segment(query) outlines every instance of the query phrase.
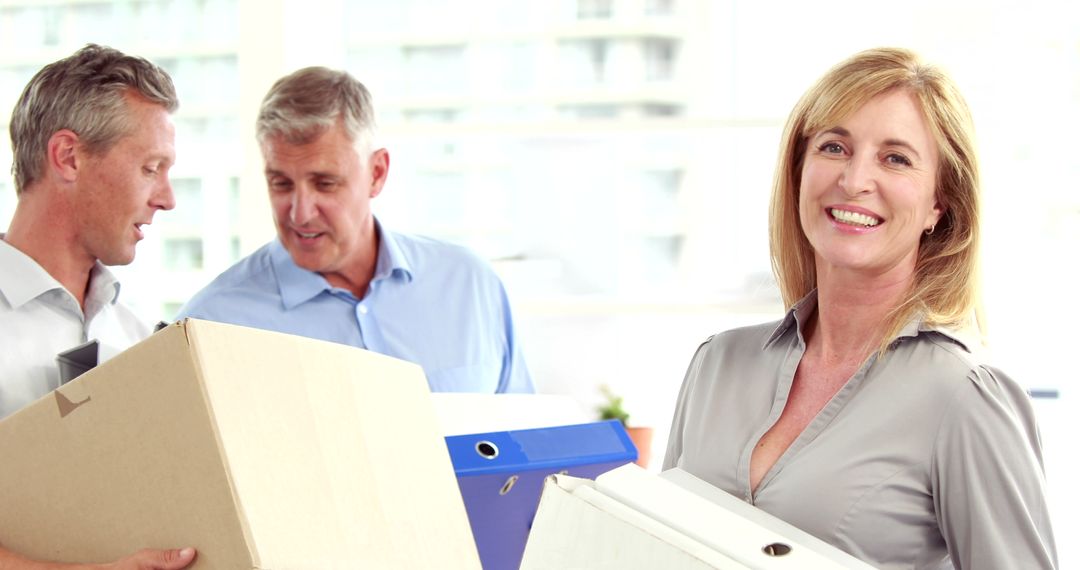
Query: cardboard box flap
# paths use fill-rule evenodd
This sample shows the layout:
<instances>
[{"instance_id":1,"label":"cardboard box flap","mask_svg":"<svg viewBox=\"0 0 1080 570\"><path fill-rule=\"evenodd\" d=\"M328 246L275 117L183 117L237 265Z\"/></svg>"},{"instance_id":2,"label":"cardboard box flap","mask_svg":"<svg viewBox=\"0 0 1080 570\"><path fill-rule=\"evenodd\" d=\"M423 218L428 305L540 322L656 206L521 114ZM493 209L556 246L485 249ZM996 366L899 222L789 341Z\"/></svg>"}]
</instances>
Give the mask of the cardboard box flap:
<instances>
[{"instance_id":1,"label":"cardboard box flap","mask_svg":"<svg viewBox=\"0 0 1080 570\"><path fill-rule=\"evenodd\" d=\"M0 535L6 548L37 558L61 561L105 562L130 554L133 545L152 548L197 543L206 553L199 566L225 568L252 568L255 564L246 542L202 390L191 378L197 374L182 327L173 327L151 337L0 422L0 457L5 458L0 474Z\"/></svg>"},{"instance_id":2,"label":"cardboard box flap","mask_svg":"<svg viewBox=\"0 0 1080 570\"><path fill-rule=\"evenodd\" d=\"M188 320L188 329L233 485L260 564L269 569L351 567L361 564L391 568L478 568L479 563L448 452L438 427L423 371L417 365L353 347L247 328L241 336L234 326Z\"/></svg>"}]
</instances>

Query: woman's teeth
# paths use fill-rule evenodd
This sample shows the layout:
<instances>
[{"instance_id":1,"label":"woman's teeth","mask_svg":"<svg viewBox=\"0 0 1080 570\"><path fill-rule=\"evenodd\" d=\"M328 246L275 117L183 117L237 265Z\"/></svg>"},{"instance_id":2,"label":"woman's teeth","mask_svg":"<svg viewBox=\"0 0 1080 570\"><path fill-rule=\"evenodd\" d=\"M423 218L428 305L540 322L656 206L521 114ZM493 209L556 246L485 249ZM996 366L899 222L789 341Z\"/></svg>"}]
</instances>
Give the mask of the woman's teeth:
<instances>
[{"instance_id":1,"label":"woman's teeth","mask_svg":"<svg viewBox=\"0 0 1080 570\"><path fill-rule=\"evenodd\" d=\"M831 209L830 212L835 219L842 222L854 225L860 225L866 227L872 227L878 225L879 221L875 218L859 213L837 209Z\"/></svg>"}]
</instances>

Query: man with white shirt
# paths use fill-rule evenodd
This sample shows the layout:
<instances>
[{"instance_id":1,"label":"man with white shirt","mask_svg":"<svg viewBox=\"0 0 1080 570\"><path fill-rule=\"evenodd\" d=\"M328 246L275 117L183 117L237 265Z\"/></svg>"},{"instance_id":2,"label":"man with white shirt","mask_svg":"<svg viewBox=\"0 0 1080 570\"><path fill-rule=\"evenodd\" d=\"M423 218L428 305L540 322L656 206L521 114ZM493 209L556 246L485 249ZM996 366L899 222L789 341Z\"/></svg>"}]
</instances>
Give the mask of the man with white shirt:
<instances>
[{"instance_id":1,"label":"man with white shirt","mask_svg":"<svg viewBox=\"0 0 1080 570\"><path fill-rule=\"evenodd\" d=\"M175 160L174 131L170 115L179 106L173 83L163 70L147 61L103 46L89 45L69 57L46 66L27 85L13 111L10 128L14 159L13 172L18 202L9 229L0 238L0 419L58 388L59 382L56 353L93 339L120 350L148 336L150 329L118 301L120 285L105 266L129 264L134 258L136 244L157 211L172 209L175 203L167 172ZM193 549L176 550L144 550L104 567L120 569L177 569L187 567L195 557ZM84 566L32 561L0 547L0 570L79 568Z\"/></svg>"}]
</instances>

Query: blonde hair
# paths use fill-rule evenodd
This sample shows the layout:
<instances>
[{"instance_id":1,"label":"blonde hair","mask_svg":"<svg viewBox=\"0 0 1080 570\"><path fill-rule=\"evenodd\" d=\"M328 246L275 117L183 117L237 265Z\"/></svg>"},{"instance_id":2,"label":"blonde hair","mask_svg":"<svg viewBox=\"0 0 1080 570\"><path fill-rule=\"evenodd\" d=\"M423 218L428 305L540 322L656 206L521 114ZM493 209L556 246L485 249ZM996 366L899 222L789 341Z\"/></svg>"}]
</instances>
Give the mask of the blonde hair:
<instances>
[{"instance_id":1,"label":"blonde hair","mask_svg":"<svg viewBox=\"0 0 1080 570\"><path fill-rule=\"evenodd\" d=\"M979 324L981 312L978 300L979 177L970 111L953 82L937 68L924 63L912 51L893 48L880 48L860 52L832 68L803 95L790 114L783 135L775 173L770 209L770 250L773 269L787 309L817 286L814 252L801 227L798 205L802 168L809 137L839 123L876 96L898 89L914 94L940 151L935 198L945 211L931 234L921 236L912 288L884 322L880 350L884 350L912 317L920 312L927 324L957 328Z\"/></svg>"}]
</instances>

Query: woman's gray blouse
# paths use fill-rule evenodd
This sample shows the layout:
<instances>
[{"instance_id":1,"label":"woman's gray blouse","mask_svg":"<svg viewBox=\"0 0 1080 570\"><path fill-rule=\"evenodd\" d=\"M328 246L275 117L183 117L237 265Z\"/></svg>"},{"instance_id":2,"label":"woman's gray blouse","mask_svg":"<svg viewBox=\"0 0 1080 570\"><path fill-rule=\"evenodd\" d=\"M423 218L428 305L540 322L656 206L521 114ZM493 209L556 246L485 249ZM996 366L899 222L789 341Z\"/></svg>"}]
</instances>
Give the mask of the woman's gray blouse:
<instances>
[{"instance_id":1,"label":"woman's gray blouse","mask_svg":"<svg viewBox=\"0 0 1080 570\"><path fill-rule=\"evenodd\" d=\"M1056 551L1045 499L1040 439L1029 397L1017 383L998 370L980 363L963 342L946 330L924 328L914 321L903 331L882 360L872 356L819 413L766 474L752 497L749 480L751 453L758 440L780 417L805 346L800 328L816 307L815 293L797 303L781 322L732 330L712 337L695 352L677 402L664 468L678 467L876 566L884 568L1040 569L1056 567Z\"/></svg>"}]
</instances>

